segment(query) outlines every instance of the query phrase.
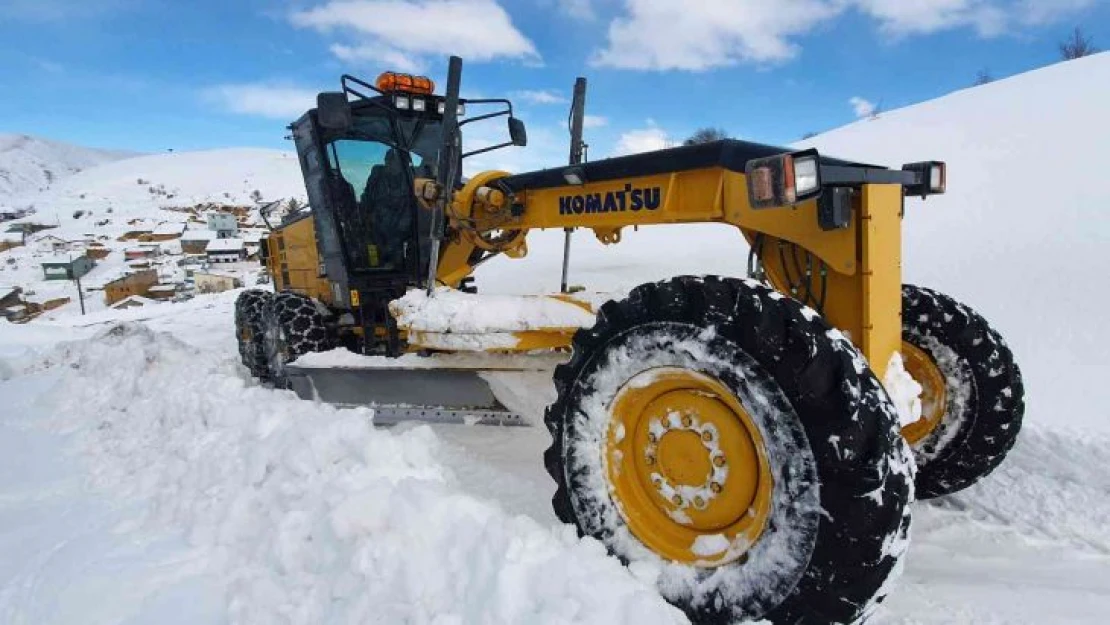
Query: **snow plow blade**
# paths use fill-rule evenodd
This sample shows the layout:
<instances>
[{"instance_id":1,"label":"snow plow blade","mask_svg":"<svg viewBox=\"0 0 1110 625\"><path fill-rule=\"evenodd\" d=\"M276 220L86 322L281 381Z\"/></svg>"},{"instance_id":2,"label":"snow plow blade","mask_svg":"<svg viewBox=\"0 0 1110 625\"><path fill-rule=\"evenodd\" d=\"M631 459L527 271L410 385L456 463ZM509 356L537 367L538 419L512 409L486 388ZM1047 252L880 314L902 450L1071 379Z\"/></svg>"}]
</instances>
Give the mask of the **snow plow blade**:
<instances>
[{"instance_id":1,"label":"snow plow blade","mask_svg":"<svg viewBox=\"0 0 1110 625\"><path fill-rule=\"evenodd\" d=\"M391 425L408 421L476 425L527 425L523 416L508 409L498 400L477 369L346 368L325 368L303 367L292 364L286 369L292 390L302 399L320 401L342 407L368 407L374 410L374 424Z\"/></svg>"}]
</instances>

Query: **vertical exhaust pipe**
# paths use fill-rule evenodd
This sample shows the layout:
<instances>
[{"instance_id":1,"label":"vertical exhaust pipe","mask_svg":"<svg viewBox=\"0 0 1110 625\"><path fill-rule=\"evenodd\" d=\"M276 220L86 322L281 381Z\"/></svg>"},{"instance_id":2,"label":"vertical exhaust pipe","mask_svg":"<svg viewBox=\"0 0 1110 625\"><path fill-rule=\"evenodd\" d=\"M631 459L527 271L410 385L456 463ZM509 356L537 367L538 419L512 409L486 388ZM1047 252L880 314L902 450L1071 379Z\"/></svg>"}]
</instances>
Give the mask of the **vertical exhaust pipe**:
<instances>
[{"instance_id":1,"label":"vertical exhaust pipe","mask_svg":"<svg viewBox=\"0 0 1110 625\"><path fill-rule=\"evenodd\" d=\"M586 146L583 139L585 102L587 83L586 78L578 77L575 82L569 119L569 123L571 138L569 160L569 165L578 165L584 161ZM565 228L564 250L561 279L561 293L567 293L569 289L568 282L570 250L573 228Z\"/></svg>"},{"instance_id":2,"label":"vertical exhaust pipe","mask_svg":"<svg viewBox=\"0 0 1110 625\"><path fill-rule=\"evenodd\" d=\"M452 200L455 184L459 176L461 142L459 132L457 112L460 96L462 65L462 58L452 55L449 60L444 112L442 121L443 141L440 151L437 172L437 182L441 190L440 195L436 202L431 221L429 264L427 282L427 293L430 297L435 289L441 243L445 228L445 214L448 203Z\"/></svg>"}]
</instances>

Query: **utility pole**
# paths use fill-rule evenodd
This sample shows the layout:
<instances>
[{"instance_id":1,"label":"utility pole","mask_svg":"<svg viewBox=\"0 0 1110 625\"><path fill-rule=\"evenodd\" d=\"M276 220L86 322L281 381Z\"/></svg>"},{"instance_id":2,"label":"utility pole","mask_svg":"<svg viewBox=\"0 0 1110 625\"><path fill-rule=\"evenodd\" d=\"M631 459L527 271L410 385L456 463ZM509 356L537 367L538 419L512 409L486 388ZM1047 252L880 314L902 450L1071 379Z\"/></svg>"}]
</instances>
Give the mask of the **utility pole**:
<instances>
[{"instance_id":1,"label":"utility pole","mask_svg":"<svg viewBox=\"0 0 1110 625\"><path fill-rule=\"evenodd\" d=\"M81 310L81 314L84 316L86 312L83 291L80 280L80 277L75 274L73 275L75 276L74 280L76 284Z\"/></svg>"}]
</instances>

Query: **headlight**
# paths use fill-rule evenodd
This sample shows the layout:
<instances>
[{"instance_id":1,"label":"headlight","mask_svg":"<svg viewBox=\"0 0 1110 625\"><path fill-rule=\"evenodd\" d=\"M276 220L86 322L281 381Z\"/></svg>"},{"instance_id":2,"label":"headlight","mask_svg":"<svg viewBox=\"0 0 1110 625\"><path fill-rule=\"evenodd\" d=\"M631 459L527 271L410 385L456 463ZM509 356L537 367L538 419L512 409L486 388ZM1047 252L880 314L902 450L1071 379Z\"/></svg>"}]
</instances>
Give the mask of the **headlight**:
<instances>
[{"instance_id":1,"label":"headlight","mask_svg":"<svg viewBox=\"0 0 1110 625\"><path fill-rule=\"evenodd\" d=\"M903 171L915 172L917 176L917 182L905 185L905 192L907 196L915 196L926 197L930 195L945 194L947 185L947 168L945 162L935 161L926 161L903 165Z\"/></svg>"},{"instance_id":2,"label":"headlight","mask_svg":"<svg viewBox=\"0 0 1110 625\"><path fill-rule=\"evenodd\" d=\"M412 110L418 112L424 112L426 109L426 100L419 98L414 98L412 101Z\"/></svg>"},{"instance_id":3,"label":"headlight","mask_svg":"<svg viewBox=\"0 0 1110 625\"><path fill-rule=\"evenodd\" d=\"M465 115L465 105L460 103L457 108L457 114L460 118ZM442 115L445 111L445 101L439 101L437 108L438 113Z\"/></svg>"},{"instance_id":4,"label":"headlight","mask_svg":"<svg viewBox=\"0 0 1110 625\"><path fill-rule=\"evenodd\" d=\"M402 110L408 110L410 107L410 98L406 96L395 96L395 108Z\"/></svg>"},{"instance_id":5,"label":"headlight","mask_svg":"<svg viewBox=\"0 0 1110 625\"><path fill-rule=\"evenodd\" d=\"M797 197L803 197L809 195L819 188L820 182L818 168L818 161L816 156L808 156L794 159L795 185Z\"/></svg>"},{"instance_id":6,"label":"headlight","mask_svg":"<svg viewBox=\"0 0 1110 625\"><path fill-rule=\"evenodd\" d=\"M782 154L765 158L749 160L745 168L750 204L754 209L771 208L796 205L815 198L821 195L823 187L819 154L816 150L807 150L802 152Z\"/></svg>"}]
</instances>

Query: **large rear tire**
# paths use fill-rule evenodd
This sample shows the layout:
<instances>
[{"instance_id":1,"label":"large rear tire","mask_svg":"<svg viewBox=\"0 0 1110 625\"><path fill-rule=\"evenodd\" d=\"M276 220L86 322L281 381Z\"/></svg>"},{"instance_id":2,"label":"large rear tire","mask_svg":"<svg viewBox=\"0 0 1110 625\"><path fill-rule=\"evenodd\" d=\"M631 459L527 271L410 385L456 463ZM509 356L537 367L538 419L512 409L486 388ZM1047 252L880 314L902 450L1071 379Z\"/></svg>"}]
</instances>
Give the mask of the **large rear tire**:
<instances>
[{"instance_id":1,"label":"large rear tire","mask_svg":"<svg viewBox=\"0 0 1110 625\"><path fill-rule=\"evenodd\" d=\"M981 315L940 292L906 284L903 288L903 353L909 373L924 387L922 419L903 430L913 450L918 468L916 481L918 498L927 499L954 493L969 487L993 471L1003 460L1014 444L1021 428L1024 411L1024 390L1021 373L1007 344Z\"/></svg>"},{"instance_id":2,"label":"large rear tire","mask_svg":"<svg viewBox=\"0 0 1110 625\"><path fill-rule=\"evenodd\" d=\"M766 619L774 623L850 623L866 617L882 601L907 549L914 467L891 401L854 345L799 303L755 282L709 277L683 278L638 287L624 300L602 306L595 327L575 334L571 361L556 370L557 399L544 416L554 441L545 454L545 465L558 486L552 503L559 518L605 544L622 561L658 569L658 590L698 624Z\"/></svg>"},{"instance_id":3,"label":"large rear tire","mask_svg":"<svg viewBox=\"0 0 1110 625\"><path fill-rule=\"evenodd\" d=\"M236 335L241 361L254 377L264 379L269 375L264 344L264 314L273 293L256 289L251 289L241 292L235 303L235 315Z\"/></svg>"},{"instance_id":4,"label":"large rear tire","mask_svg":"<svg viewBox=\"0 0 1110 625\"><path fill-rule=\"evenodd\" d=\"M271 299L265 309L264 320L264 348L270 381L278 388L288 388L289 382L285 366L306 353L325 351L332 348L324 315L313 299L301 294L290 292L279 292Z\"/></svg>"}]
</instances>

